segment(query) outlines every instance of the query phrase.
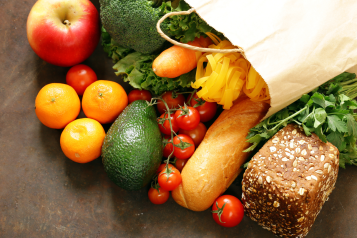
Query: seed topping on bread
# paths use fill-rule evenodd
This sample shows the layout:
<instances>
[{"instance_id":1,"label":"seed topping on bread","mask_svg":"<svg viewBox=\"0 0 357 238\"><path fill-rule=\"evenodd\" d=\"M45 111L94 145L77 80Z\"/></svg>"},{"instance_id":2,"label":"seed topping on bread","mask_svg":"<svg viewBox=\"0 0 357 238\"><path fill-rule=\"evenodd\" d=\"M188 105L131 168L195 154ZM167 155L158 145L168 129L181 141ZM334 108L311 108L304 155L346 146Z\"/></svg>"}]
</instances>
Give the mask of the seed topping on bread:
<instances>
[{"instance_id":1,"label":"seed topping on bread","mask_svg":"<svg viewBox=\"0 0 357 238\"><path fill-rule=\"evenodd\" d=\"M246 214L265 228L271 230L276 234L283 237L304 237L310 229L323 204L327 199L334 187L337 176L339 163L338 152L337 148L330 143L324 143L314 134L308 138L304 133L303 130L296 125L290 124L281 130L263 146L250 162L248 167L244 174L242 184L243 195L242 200L246 210Z\"/></svg>"}]
</instances>

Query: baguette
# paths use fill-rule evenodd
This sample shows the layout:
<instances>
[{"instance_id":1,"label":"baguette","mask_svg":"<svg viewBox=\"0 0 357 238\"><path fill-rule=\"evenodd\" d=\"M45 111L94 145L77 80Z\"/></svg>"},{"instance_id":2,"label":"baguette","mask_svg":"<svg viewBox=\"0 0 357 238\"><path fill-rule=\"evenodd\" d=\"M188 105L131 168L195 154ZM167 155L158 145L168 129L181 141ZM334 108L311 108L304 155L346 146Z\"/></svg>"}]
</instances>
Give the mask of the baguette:
<instances>
[{"instance_id":1,"label":"baguette","mask_svg":"<svg viewBox=\"0 0 357 238\"><path fill-rule=\"evenodd\" d=\"M245 141L250 128L254 127L267 113L269 105L263 102L253 102L247 98L241 98L236 101L231 109L224 111L212 125L207 132L202 142L195 152L189 160L182 171L182 183L172 193L173 199L180 205L194 211L202 211L208 209L213 203L218 196L225 192L241 171L241 167L250 154L241 152L250 145Z\"/></svg>"}]
</instances>

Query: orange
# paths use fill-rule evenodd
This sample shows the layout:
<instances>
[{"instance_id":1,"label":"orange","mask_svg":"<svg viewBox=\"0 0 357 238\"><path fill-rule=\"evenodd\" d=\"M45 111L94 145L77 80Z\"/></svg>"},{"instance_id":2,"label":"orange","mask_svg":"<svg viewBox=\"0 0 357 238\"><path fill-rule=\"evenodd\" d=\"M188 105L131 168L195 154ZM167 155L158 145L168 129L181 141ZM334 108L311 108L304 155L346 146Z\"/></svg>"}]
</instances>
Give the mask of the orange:
<instances>
[{"instance_id":1,"label":"orange","mask_svg":"<svg viewBox=\"0 0 357 238\"><path fill-rule=\"evenodd\" d=\"M101 149L105 135L105 132L101 124L95 120L87 118L81 118L83 119L78 119L68 124L63 131L60 138L60 143L62 150L67 157L72 160L79 163L86 163L91 161L97 158L101 155Z\"/></svg>"},{"instance_id":2,"label":"orange","mask_svg":"<svg viewBox=\"0 0 357 238\"><path fill-rule=\"evenodd\" d=\"M104 80L98 80L87 87L83 95L82 102L83 111L88 118L92 118L103 124L110 123L114 121L124 109L128 104L128 98L126 93L122 86L116 82Z\"/></svg>"},{"instance_id":3,"label":"orange","mask_svg":"<svg viewBox=\"0 0 357 238\"><path fill-rule=\"evenodd\" d=\"M45 126L55 129L60 129L64 128L67 124L77 118L80 111L80 100L75 90L70 86L65 84L57 83L52 83L43 87L39 92L36 98L35 103L35 111L38 118Z\"/></svg>"}]
</instances>

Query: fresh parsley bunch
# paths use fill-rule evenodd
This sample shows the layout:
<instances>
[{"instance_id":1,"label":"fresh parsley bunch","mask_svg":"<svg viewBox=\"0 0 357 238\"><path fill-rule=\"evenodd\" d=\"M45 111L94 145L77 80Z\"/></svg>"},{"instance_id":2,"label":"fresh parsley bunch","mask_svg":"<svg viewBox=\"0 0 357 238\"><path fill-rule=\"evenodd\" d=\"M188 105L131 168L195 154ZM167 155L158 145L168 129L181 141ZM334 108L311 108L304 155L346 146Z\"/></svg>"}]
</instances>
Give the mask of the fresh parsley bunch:
<instances>
[{"instance_id":1,"label":"fresh parsley bunch","mask_svg":"<svg viewBox=\"0 0 357 238\"><path fill-rule=\"evenodd\" d=\"M305 133L308 137L314 132L324 142L328 141L335 145L340 150L340 166L345 168L345 164L357 165L357 149L356 145L357 131L357 124L356 120L357 114L353 112L357 107L357 103L354 99L357 95L357 83L356 74L346 72L339 75L307 94L302 95L300 99L266 119L250 130L247 138L249 142L254 144L244 152L251 151L263 145L277 132L288 124L295 123L303 127Z\"/></svg>"}]
</instances>

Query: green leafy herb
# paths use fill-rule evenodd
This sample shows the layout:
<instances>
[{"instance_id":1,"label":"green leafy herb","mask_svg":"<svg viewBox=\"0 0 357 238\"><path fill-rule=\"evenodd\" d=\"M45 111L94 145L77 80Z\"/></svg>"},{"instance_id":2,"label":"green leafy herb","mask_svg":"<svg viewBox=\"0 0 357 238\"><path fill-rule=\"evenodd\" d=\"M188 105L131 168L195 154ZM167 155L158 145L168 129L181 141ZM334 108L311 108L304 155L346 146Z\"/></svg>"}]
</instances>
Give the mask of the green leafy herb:
<instances>
[{"instance_id":1,"label":"green leafy herb","mask_svg":"<svg viewBox=\"0 0 357 238\"><path fill-rule=\"evenodd\" d=\"M266 119L250 130L247 139L252 145L245 152L251 151L261 146L281 129L290 123L295 123L301 126L308 137L314 132L324 143L328 141L335 145L340 150L340 166L344 168L346 164L357 165L357 149L356 145L357 131L357 121L356 123L357 114L353 112L357 107L357 103L353 98L357 97L357 83L356 74L346 72L339 75L307 94L303 95L300 99Z\"/></svg>"}]
</instances>

